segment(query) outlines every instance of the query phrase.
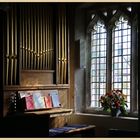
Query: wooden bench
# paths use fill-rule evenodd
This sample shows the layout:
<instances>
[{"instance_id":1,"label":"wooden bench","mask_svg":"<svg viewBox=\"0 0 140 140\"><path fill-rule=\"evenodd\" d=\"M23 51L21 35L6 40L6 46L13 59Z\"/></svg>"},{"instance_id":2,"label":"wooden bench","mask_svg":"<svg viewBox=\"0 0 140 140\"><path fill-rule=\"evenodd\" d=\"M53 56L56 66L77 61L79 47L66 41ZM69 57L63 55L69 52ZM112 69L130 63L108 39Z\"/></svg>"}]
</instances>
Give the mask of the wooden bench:
<instances>
[{"instance_id":1,"label":"wooden bench","mask_svg":"<svg viewBox=\"0 0 140 140\"><path fill-rule=\"evenodd\" d=\"M94 137L95 135L95 127L97 126L93 125L85 125L76 124L72 125L67 125L63 127L60 128L56 128L50 129L49 134L50 137Z\"/></svg>"}]
</instances>

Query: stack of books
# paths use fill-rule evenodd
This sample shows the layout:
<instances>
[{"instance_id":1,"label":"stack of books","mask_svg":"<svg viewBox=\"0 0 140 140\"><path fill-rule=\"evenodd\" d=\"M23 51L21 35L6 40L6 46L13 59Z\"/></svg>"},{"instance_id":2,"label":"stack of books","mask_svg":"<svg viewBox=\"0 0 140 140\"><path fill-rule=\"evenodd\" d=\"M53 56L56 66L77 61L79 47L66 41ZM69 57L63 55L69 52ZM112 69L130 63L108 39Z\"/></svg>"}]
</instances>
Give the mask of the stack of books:
<instances>
[{"instance_id":1,"label":"stack of books","mask_svg":"<svg viewBox=\"0 0 140 140\"><path fill-rule=\"evenodd\" d=\"M57 90L51 90L53 91L49 91L51 92L45 95L40 93L42 92L40 91L19 91L19 95L21 104L22 104L22 108L24 108L24 111L32 110L41 109L47 109L45 108L49 109L52 108L61 107L61 104L59 99L59 95Z\"/></svg>"}]
</instances>

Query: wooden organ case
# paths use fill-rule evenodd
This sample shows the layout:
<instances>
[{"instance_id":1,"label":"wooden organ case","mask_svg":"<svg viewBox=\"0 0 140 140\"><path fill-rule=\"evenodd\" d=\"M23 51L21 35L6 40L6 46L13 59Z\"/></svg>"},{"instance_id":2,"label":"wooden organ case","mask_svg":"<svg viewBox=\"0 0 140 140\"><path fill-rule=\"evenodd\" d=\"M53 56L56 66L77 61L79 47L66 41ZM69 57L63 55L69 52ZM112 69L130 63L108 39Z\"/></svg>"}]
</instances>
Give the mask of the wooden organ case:
<instances>
[{"instance_id":1,"label":"wooden organ case","mask_svg":"<svg viewBox=\"0 0 140 140\"><path fill-rule=\"evenodd\" d=\"M0 117L2 119L6 117L9 112L17 112L16 108L11 110L11 96L15 93L22 90L49 90L58 89L60 98L63 108L65 109L69 108L68 100L69 88L69 43L70 38L69 33L69 11L66 5L62 4L56 4L52 5L48 3L49 4L22 3L14 4L10 4L3 5L0 11L0 21L1 19L0 34L1 38L0 41L1 45L0 46L1 50L0 54L1 60L0 58L1 69L0 67L2 81L0 88L1 88L0 97L1 104ZM58 127L66 123L66 118L62 116L57 115L57 117L52 117L50 122L49 127ZM59 113L56 111L58 115L59 114L64 113L63 111ZM15 107L16 105L16 101L15 102Z\"/></svg>"}]
</instances>

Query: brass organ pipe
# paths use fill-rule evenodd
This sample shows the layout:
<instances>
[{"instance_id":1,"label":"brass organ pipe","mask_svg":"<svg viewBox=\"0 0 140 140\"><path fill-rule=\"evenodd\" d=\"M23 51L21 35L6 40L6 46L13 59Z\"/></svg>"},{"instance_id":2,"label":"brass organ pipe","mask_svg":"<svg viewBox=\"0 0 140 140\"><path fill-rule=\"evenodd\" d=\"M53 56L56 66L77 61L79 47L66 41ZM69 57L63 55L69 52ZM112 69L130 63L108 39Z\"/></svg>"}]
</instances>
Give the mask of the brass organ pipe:
<instances>
[{"instance_id":1,"label":"brass organ pipe","mask_svg":"<svg viewBox=\"0 0 140 140\"><path fill-rule=\"evenodd\" d=\"M51 8L50 10L49 14L50 12L49 17L49 69L51 69L51 54L52 48L52 44L51 31L51 23L52 25L51 18Z\"/></svg>"},{"instance_id":2,"label":"brass organ pipe","mask_svg":"<svg viewBox=\"0 0 140 140\"><path fill-rule=\"evenodd\" d=\"M15 39L15 7L13 7L13 86L15 83L15 78L14 80L15 76L15 46L16 48Z\"/></svg>"},{"instance_id":3,"label":"brass organ pipe","mask_svg":"<svg viewBox=\"0 0 140 140\"><path fill-rule=\"evenodd\" d=\"M31 19L30 12L30 8L29 6L27 11L28 15L27 13L28 17L27 19L29 19L27 21L28 25L27 23L28 27L28 31L27 29L28 33L28 37L27 35L28 39L28 47L27 45L28 50L27 48L28 54L28 69L31 69L31 50L30 41L31 43L30 38L31 36L30 33L31 35L30 30L30 17Z\"/></svg>"},{"instance_id":4,"label":"brass organ pipe","mask_svg":"<svg viewBox=\"0 0 140 140\"><path fill-rule=\"evenodd\" d=\"M29 61L28 63L29 59L29 51L28 53L29 47L29 36L28 32L29 28L28 26L28 22L29 18L28 20L29 15L27 14L29 14L28 11L28 5L26 8L26 58L27 56L26 63L26 69L28 69L28 67Z\"/></svg>"},{"instance_id":5,"label":"brass organ pipe","mask_svg":"<svg viewBox=\"0 0 140 140\"><path fill-rule=\"evenodd\" d=\"M67 28L68 30L67 17L67 12L66 10L65 23L66 21L65 25L66 23L65 32L65 38L66 42L65 43L66 47L65 52L65 61L66 59L65 66L66 66L65 73L65 82L67 85L67 80L68 76L67 78L68 70L67 72L68 68L68 45L67 38L68 40L68 35Z\"/></svg>"},{"instance_id":6,"label":"brass organ pipe","mask_svg":"<svg viewBox=\"0 0 140 140\"><path fill-rule=\"evenodd\" d=\"M59 79L58 77L59 83L60 85L61 81L61 21L60 14L61 14L59 10L59 28L58 26L59 30L59 47L58 45L59 50L58 59L58 63L59 71L58 69L59 73L58 71L59 74L58 75Z\"/></svg>"},{"instance_id":7,"label":"brass organ pipe","mask_svg":"<svg viewBox=\"0 0 140 140\"><path fill-rule=\"evenodd\" d=\"M66 56L65 52L66 48L66 40L65 35L66 37L65 30L66 26L65 19L65 8L63 12L64 13L63 16L63 23L64 27L63 25L64 31L64 57L63 61L64 65L64 71L63 80L63 84L65 84L65 76L66 64L65 66L66 62Z\"/></svg>"},{"instance_id":8,"label":"brass organ pipe","mask_svg":"<svg viewBox=\"0 0 140 140\"><path fill-rule=\"evenodd\" d=\"M42 29L41 27L42 31L42 69L44 69L44 62L45 64L44 59L45 61L44 56L44 49L45 51L44 44L45 46L44 41L45 39L44 34L45 36L44 31L45 31L44 26L44 8L43 6L41 12L42 10L42 17L41 15L42 19Z\"/></svg>"},{"instance_id":9,"label":"brass organ pipe","mask_svg":"<svg viewBox=\"0 0 140 140\"><path fill-rule=\"evenodd\" d=\"M53 38L54 34L54 28L53 27L54 23L53 25L54 21L53 16L53 11L52 9L51 19L52 25L51 23L52 34L52 38L51 36L52 40L52 69L54 69L54 36Z\"/></svg>"},{"instance_id":10,"label":"brass organ pipe","mask_svg":"<svg viewBox=\"0 0 140 140\"><path fill-rule=\"evenodd\" d=\"M26 44L25 51L26 49L25 53L26 51L25 56L25 69L27 69L28 65L28 19L27 15L28 17L27 13L28 15L27 10L24 11L26 11L25 14L26 15L25 18L25 30L26 34L25 35ZM27 7L27 9L28 9L28 8Z\"/></svg>"},{"instance_id":11,"label":"brass organ pipe","mask_svg":"<svg viewBox=\"0 0 140 140\"><path fill-rule=\"evenodd\" d=\"M37 69L39 69L39 61L40 53L39 55L40 48L39 50L40 45L39 34L39 8L37 8Z\"/></svg>"},{"instance_id":12,"label":"brass organ pipe","mask_svg":"<svg viewBox=\"0 0 140 140\"><path fill-rule=\"evenodd\" d=\"M42 58L43 53L42 44L42 15L43 17L42 12L42 7L40 10L40 69L42 69L42 61L43 63Z\"/></svg>"},{"instance_id":13,"label":"brass organ pipe","mask_svg":"<svg viewBox=\"0 0 140 140\"><path fill-rule=\"evenodd\" d=\"M23 60L23 43L22 40L23 42L22 37L22 32L23 34L22 25L22 15L23 17L22 13L22 9L20 7L20 23L19 21L20 27L20 57L21 59L20 60ZM23 63L24 62L20 61L21 67L22 69L23 67Z\"/></svg>"},{"instance_id":14,"label":"brass organ pipe","mask_svg":"<svg viewBox=\"0 0 140 140\"><path fill-rule=\"evenodd\" d=\"M14 42L13 33L13 9L12 7L11 14L11 20L12 18L11 23L11 72L10 85L14 84L13 83L13 65L14 61L13 63L14 49L13 51L14 47L13 49L14 45L13 42L14 44L13 40Z\"/></svg>"},{"instance_id":15,"label":"brass organ pipe","mask_svg":"<svg viewBox=\"0 0 140 140\"><path fill-rule=\"evenodd\" d=\"M14 40L14 19L12 19L13 20L13 24L12 24L12 39L13 41L12 42L11 45L12 45L12 48L11 49L13 50L11 51L11 68L13 69L11 70L11 85L14 85L14 42L15 40ZM13 13L12 15L14 15L14 11L12 11ZM13 16L12 17L13 18ZM13 9L12 9L13 10Z\"/></svg>"},{"instance_id":16,"label":"brass organ pipe","mask_svg":"<svg viewBox=\"0 0 140 140\"><path fill-rule=\"evenodd\" d=\"M67 73L67 27L66 14L66 8L65 11L65 15L64 19L65 23L65 50L64 63L65 67L64 74L64 82L66 85L66 79L67 75L66 77Z\"/></svg>"},{"instance_id":17,"label":"brass organ pipe","mask_svg":"<svg viewBox=\"0 0 140 140\"><path fill-rule=\"evenodd\" d=\"M60 84L62 84L62 74L63 76L62 69L62 18L61 7L60 10L60 45L61 43L60 48Z\"/></svg>"},{"instance_id":18,"label":"brass organ pipe","mask_svg":"<svg viewBox=\"0 0 140 140\"><path fill-rule=\"evenodd\" d=\"M49 7L49 69L51 69L51 40L52 42L51 37L51 9Z\"/></svg>"},{"instance_id":19,"label":"brass organ pipe","mask_svg":"<svg viewBox=\"0 0 140 140\"><path fill-rule=\"evenodd\" d=\"M61 23L62 29L62 35L61 33L62 41L62 46L61 53L62 51L61 62L61 73L62 71L61 76L61 84L63 84L64 72L64 23L63 19L64 15L62 14L64 14L61 8L61 17L62 25Z\"/></svg>"},{"instance_id":20,"label":"brass organ pipe","mask_svg":"<svg viewBox=\"0 0 140 140\"><path fill-rule=\"evenodd\" d=\"M22 18L23 16L22 20L23 18L22 25L22 31L23 29L22 36L22 46L23 44L22 49L23 47L22 51L23 55L22 60L23 66L22 64L22 69L25 69L25 44L26 46L25 41L25 17L24 8L23 6L22 13Z\"/></svg>"},{"instance_id":21,"label":"brass organ pipe","mask_svg":"<svg viewBox=\"0 0 140 140\"><path fill-rule=\"evenodd\" d=\"M45 53L44 51L45 63L44 66L46 70L47 68L47 59L46 55L47 45L47 33L46 35L47 31L47 28L46 23L47 25L47 20L46 15L48 14L46 9L44 9L44 30L45 38L44 43L45 47L44 45ZM45 15L45 13L46 13L46 14Z\"/></svg>"},{"instance_id":22,"label":"brass organ pipe","mask_svg":"<svg viewBox=\"0 0 140 140\"><path fill-rule=\"evenodd\" d=\"M60 82L60 13L58 13L58 85Z\"/></svg>"},{"instance_id":23,"label":"brass organ pipe","mask_svg":"<svg viewBox=\"0 0 140 140\"><path fill-rule=\"evenodd\" d=\"M34 46L35 46L34 49L34 69L38 68L37 67L37 22L36 24L37 20L37 15L36 8L34 8L34 16L35 14L34 19L34 32L35 30L34 35L35 36L34 43L35 43Z\"/></svg>"},{"instance_id":24,"label":"brass organ pipe","mask_svg":"<svg viewBox=\"0 0 140 140\"><path fill-rule=\"evenodd\" d=\"M14 74L14 80L16 85L17 81L17 16L16 7L15 10L15 14L14 12L15 16L15 55L14 53L15 57L14 56L15 61Z\"/></svg>"},{"instance_id":25,"label":"brass organ pipe","mask_svg":"<svg viewBox=\"0 0 140 140\"><path fill-rule=\"evenodd\" d=\"M6 65L7 63L6 68L6 85L8 85L9 77L9 10L7 13L7 46L6 59L7 62Z\"/></svg>"},{"instance_id":26,"label":"brass organ pipe","mask_svg":"<svg viewBox=\"0 0 140 140\"><path fill-rule=\"evenodd\" d=\"M23 37L24 41L23 39L24 43L24 69L26 69L26 19L25 6L23 12L24 16L24 20L23 25L24 23L24 29L23 27L24 33Z\"/></svg>"},{"instance_id":27,"label":"brass organ pipe","mask_svg":"<svg viewBox=\"0 0 140 140\"><path fill-rule=\"evenodd\" d=\"M51 66L50 64L50 69L53 69L53 26L52 28L53 24L53 19L52 18L53 12L52 14L52 10L51 8L50 21L51 25L50 26L51 30L50 34L51 42L51 50L50 54L51 53L50 55L51 59L50 57L50 62Z\"/></svg>"},{"instance_id":28,"label":"brass organ pipe","mask_svg":"<svg viewBox=\"0 0 140 140\"><path fill-rule=\"evenodd\" d=\"M34 46L33 47L33 61L34 59L33 64L33 69L36 69L36 16L35 7L33 7L33 14L34 12L33 17L33 26L34 24L33 29L34 36L32 37L34 37L33 42Z\"/></svg>"},{"instance_id":29,"label":"brass organ pipe","mask_svg":"<svg viewBox=\"0 0 140 140\"><path fill-rule=\"evenodd\" d=\"M50 56L51 57L50 60L51 60L50 62L51 66L50 64L50 69L53 69L53 40L54 42L53 38L53 34L52 36L53 31L52 27L53 29L52 25L53 27L52 14L52 10L51 8L50 21L51 21L50 28L50 35L51 41L50 39L51 43L50 41L51 45L51 47Z\"/></svg>"},{"instance_id":30,"label":"brass organ pipe","mask_svg":"<svg viewBox=\"0 0 140 140\"><path fill-rule=\"evenodd\" d=\"M31 6L31 20L30 25L31 23L30 27L31 25L31 69L33 69L33 60L34 62L33 55L34 55L33 52L33 34L34 36L33 31L33 25L34 27L33 22L33 15L32 17L33 13L33 10Z\"/></svg>"},{"instance_id":31,"label":"brass organ pipe","mask_svg":"<svg viewBox=\"0 0 140 140\"><path fill-rule=\"evenodd\" d=\"M52 51L51 55L52 59L51 57L52 61L51 59L52 64L51 69L54 69L54 37L53 36L54 32L53 28L53 23L52 25L51 29L52 29L51 35L52 39L52 49L51 53ZM54 22L52 18L52 23Z\"/></svg>"},{"instance_id":32,"label":"brass organ pipe","mask_svg":"<svg viewBox=\"0 0 140 140\"><path fill-rule=\"evenodd\" d=\"M38 26L39 30L39 53L38 51L39 57L39 69L41 69L41 46L42 48L41 43L41 8L39 8L39 17L38 15L39 23L39 28Z\"/></svg>"},{"instance_id":33,"label":"brass organ pipe","mask_svg":"<svg viewBox=\"0 0 140 140\"><path fill-rule=\"evenodd\" d=\"M50 13L50 9L49 8L48 15L48 25L47 29L48 33L48 38L47 36L48 40L48 69L50 69L50 16L49 18Z\"/></svg>"},{"instance_id":34,"label":"brass organ pipe","mask_svg":"<svg viewBox=\"0 0 140 140\"><path fill-rule=\"evenodd\" d=\"M65 9L65 7L63 13L64 13L63 17L64 27L63 26L64 30L64 61L63 59L64 67L64 71L63 80L63 84L65 84L65 77L66 63L66 56L65 52L66 48L66 37L65 39L66 36L65 31L66 27L65 16L66 16L65 13L66 15L65 11L66 13Z\"/></svg>"},{"instance_id":35,"label":"brass organ pipe","mask_svg":"<svg viewBox=\"0 0 140 140\"><path fill-rule=\"evenodd\" d=\"M60 35L58 33L60 32L58 30L59 21L57 20L57 22L55 26L56 26L56 34L57 36L56 36L56 62L55 65L56 65L56 84L58 84L59 83L59 77L58 77L59 76L59 46L58 45L59 44L58 36ZM58 17L58 16L57 16ZM58 19L59 19L59 18Z\"/></svg>"},{"instance_id":36,"label":"brass organ pipe","mask_svg":"<svg viewBox=\"0 0 140 140\"><path fill-rule=\"evenodd\" d=\"M61 39L62 43L62 47L61 52L62 53L61 60L61 72L62 70L61 77L61 84L63 84L64 76L64 22L63 18L64 16L63 9L61 9L61 18L62 24L61 22L62 30L62 35L61 33L62 41Z\"/></svg>"},{"instance_id":37,"label":"brass organ pipe","mask_svg":"<svg viewBox=\"0 0 140 140\"><path fill-rule=\"evenodd\" d=\"M46 52L46 48L47 44L46 39L46 13L45 15L46 11L44 8L44 19L43 17L44 21L44 32L43 30L44 34L44 69L47 69L47 65Z\"/></svg>"},{"instance_id":38,"label":"brass organ pipe","mask_svg":"<svg viewBox=\"0 0 140 140\"><path fill-rule=\"evenodd\" d=\"M47 11L46 14L47 12L46 19L46 67L48 70L48 13L49 15L48 11L47 9Z\"/></svg>"},{"instance_id":39,"label":"brass organ pipe","mask_svg":"<svg viewBox=\"0 0 140 140\"><path fill-rule=\"evenodd\" d=\"M43 69L45 69L45 62L46 64L45 55L45 44L46 46L45 41L45 12L43 7L43 20L42 18L43 22L42 20L43 24Z\"/></svg>"},{"instance_id":40,"label":"brass organ pipe","mask_svg":"<svg viewBox=\"0 0 140 140\"><path fill-rule=\"evenodd\" d=\"M50 21L49 24L49 30L50 28L49 33L49 44L50 42L49 49L49 69L51 69L51 54L52 48L52 44L51 31L51 23L52 25L51 18L51 10L50 8L49 21Z\"/></svg>"},{"instance_id":41,"label":"brass organ pipe","mask_svg":"<svg viewBox=\"0 0 140 140\"><path fill-rule=\"evenodd\" d=\"M70 55L69 50L70 38L69 34L70 36L70 30L69 32L70 28L69 30L70 27L69 22L69 18L67 18L67 84L71 83L70 82L69 68L69 56L70 58L69 53Z\"/></svg>"},{"instance_id":42,"label":"brass organ pipe","mask_svg":"<svg viewBox=\"0 0 140 140\"><path fill-rule=\"evenodd\" d=\"M15 27L14 29L15 25L15 13L14 9L15 9L13 6L12 10L13 16L12 15L13 19L13 23L12 27L13 25L12 29L13 27L12 31L13 29L12 34L13 38L12 36L13 41L12 45L13 43L13 48L12 46L13 50L13 54L11 55L13 60L13 72L12 76L13 74L12 79L12 85L16 84L13 82L15 82L14 79L15 75L14 77L15 71Z\"/></svg>"},{"instance_id":43,"label":"brass organ pipe","mask_svg":"<svg viewBox=\"0 0 140 140\"><path fill-rule=\"evenodd\" d=\"M32 64L32 69L36 68L35 67L35 20L34 22L35 17L34 6L32 8L32 15L34 15L30 17L32 17L32 56L33 58L32 61L33 59Z\"/></svg>"},{"instance_id":44,"label":"brass organ pipe","mask_svg":"<svg viewBox=\"0 0 140 140\"><path fill-rule=\"evenodd\" d=\"M51 33L52 35L52 69L54 69L54 35L53 37L54 32L53 28L53 24L52 25L52 29L51 27L52 31ZM54 22L53 19L53 17L52 18L52 23ZM53 15L53 14L52 12L52 17Z\"/></svg>"}]
</instances>

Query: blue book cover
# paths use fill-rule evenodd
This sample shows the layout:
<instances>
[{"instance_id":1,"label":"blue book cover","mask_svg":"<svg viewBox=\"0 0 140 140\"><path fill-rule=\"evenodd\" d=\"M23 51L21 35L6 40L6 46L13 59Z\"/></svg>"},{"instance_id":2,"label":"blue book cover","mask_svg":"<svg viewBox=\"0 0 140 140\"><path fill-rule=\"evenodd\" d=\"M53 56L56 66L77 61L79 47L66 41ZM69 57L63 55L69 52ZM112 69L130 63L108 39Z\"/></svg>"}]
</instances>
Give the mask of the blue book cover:
<instances>
[{"instance_id":1,"label":"blue book cover","mask_svg":"<svg viewBox=\"0 0 140 140\"><path fill-rule=\"evenodd\" d=\"M52 98L53 107L61 107L61 104L59 99L59 95L57 90L53 91L52 92L51 90L50 95Z\"/></svg>"},{"instance_id":2,"label":"blue book cover","mask_svg":"<svg viewBox=\"0 0 140 140\"><path fill-rule=\"evenodd\" d=\"M46 108L45 105L44 99L39 91L34 93L33 92L33 97L35 109L39 109Z\"/></svg>"}]
</instances>

